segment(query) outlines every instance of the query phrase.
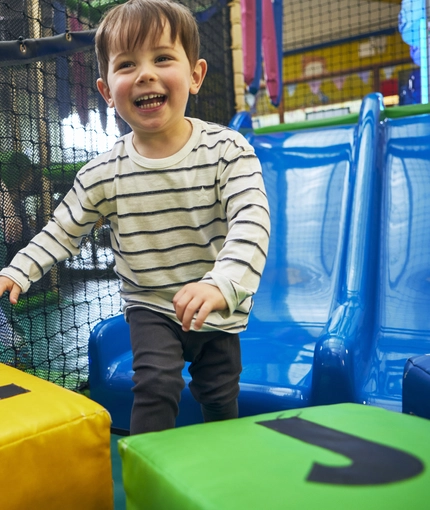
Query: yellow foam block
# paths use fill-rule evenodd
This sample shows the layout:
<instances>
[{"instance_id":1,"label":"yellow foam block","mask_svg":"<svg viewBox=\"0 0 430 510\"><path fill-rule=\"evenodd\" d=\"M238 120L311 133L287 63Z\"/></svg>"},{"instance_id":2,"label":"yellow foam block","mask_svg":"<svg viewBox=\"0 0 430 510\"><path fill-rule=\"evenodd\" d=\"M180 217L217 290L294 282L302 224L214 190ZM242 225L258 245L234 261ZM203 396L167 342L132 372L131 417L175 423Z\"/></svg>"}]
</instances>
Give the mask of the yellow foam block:
<instances>
[{"instance_id":1,"label":"yellow foam block","mask_svg":"<svg viewBox=\"0 0 430 510\"><path fill-rule=\"evenodd\" d=\"M98 404L83 396L0 363L0 510L111 510L113 506L113 489L110 450L110 417L107 411Z\"/></svg>"}]
</instances>

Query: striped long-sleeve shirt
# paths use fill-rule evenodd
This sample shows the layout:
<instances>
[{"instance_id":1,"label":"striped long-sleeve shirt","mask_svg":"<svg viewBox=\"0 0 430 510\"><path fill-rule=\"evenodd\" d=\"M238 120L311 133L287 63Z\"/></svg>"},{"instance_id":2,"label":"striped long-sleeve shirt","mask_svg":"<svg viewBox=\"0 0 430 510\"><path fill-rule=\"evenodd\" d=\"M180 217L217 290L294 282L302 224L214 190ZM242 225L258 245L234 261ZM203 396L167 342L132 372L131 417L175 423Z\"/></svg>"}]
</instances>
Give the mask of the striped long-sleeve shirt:
<instances>
[{"instance_id":1,"label":"striped long-sleeve shirt","mask_svg":"<svg viewBox=\"0 0 430 510\"><path fill-rule=\"evenodd\" d=\"M52 218L39 234L0 273L12 279L26 292L31 284L39 279L56 263L79 253L80 242L102 215L110 221L111 243L115 258L115 270L121 281L121 293L125 307L142 306L163 313L177 321L172 301L177 291L189 282L203 282L218 286L226 300L229 310L210 313L202 330L220 329L234 333L246 328L253 295L257 290L266 259L270 229L269 210L259 162L253 149L241 134L225 127L190 118L193 125L192 137L180 151L169 157L161 159L149 159L139 155L133 146L131 133L120 138L110 151L95 158L78 172L73 187L55 210Z\"/></svg>"}]
</instances>

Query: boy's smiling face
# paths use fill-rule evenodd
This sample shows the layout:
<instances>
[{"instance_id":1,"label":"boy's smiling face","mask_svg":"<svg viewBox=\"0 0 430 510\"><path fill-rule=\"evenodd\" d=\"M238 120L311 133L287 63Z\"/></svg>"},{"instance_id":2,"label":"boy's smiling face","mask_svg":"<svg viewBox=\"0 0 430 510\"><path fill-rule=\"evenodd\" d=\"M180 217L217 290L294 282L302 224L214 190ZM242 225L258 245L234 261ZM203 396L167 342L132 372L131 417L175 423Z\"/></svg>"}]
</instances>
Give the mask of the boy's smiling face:
<instances>
[{"instance_id":1,"label":"boy's smiling face","mask_svg":"<svg viewBox=\"0 0 430 510\"><path fill-rule=\"evenodd\" d=\"M113 45L109 57L107 83L100 79L97 83L100 92L110 107L115 107L119 115L129 124L133 131L135 146L141 153L145 152L144 147L156 140L183 140L185 144L190 134L190 127L184 116L189 94L197 94L206 73L206 62L200 58L192 69L181 42L177 40L172 43L169 24L165 23L164 29L158 41L148 34L142 46L129 49Z\"/></svg>"}]
</instances>

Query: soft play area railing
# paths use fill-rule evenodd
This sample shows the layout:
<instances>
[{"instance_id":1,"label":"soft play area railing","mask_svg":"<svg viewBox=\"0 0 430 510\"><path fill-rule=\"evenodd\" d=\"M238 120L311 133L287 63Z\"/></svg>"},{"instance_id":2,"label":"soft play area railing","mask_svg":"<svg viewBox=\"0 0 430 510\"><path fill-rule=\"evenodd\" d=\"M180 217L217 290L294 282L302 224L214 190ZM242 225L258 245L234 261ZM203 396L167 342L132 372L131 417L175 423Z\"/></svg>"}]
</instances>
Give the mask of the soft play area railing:
<instances>
[{"instance_id":1,"label":"soft play area railing","mask_svg":"<svg viewBox=\"0 0 430 510\"><path fill-rule=\"evenodd\" d=\"M272 231L268 258L247 331L241 334L243 368L239 406L241 416L342 402L364 403L401 411L403 370L409 358L430 352L430 315L428 311L430 291L430 208L427 197L430 187L430 111L426 106L384 110L381 95L372 94L364 98L359 115L313 123L252 130L249 116L240 113L231 123L232 128L243 130L260 159L271 209ZM90 395L111 413L113 430L128 431L132 401L132 365L128 326L122 315L101 322L93 330L89 340L90 372ZM186 386L182 396L177 426L201 422L200 409ZM186 383L189 376L185 365L183 373Z\"/></svg>"}]
</instances>

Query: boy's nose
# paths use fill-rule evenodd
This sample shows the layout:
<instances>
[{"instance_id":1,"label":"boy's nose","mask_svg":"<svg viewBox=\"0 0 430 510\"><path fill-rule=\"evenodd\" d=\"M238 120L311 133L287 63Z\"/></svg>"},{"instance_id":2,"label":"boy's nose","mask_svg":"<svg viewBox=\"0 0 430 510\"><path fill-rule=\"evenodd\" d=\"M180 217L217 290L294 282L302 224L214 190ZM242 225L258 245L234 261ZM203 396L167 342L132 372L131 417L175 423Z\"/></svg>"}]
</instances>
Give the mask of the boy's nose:
<instances>
[{"instance_id":1,"label":"boy's nose","mask_svg":"<svg viewBox=\"0 0 430 510\"><path fill-rule=\"evenodd\" d=\"M157 78L156 74L151 66L144 66L139 70L138 81L139 82L144 82L142 83L148 82L155 81Z\"/></svg>"}]
</instances>

